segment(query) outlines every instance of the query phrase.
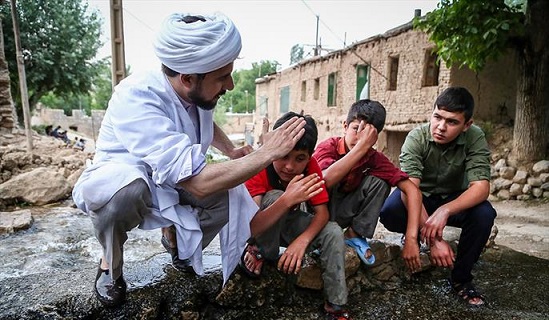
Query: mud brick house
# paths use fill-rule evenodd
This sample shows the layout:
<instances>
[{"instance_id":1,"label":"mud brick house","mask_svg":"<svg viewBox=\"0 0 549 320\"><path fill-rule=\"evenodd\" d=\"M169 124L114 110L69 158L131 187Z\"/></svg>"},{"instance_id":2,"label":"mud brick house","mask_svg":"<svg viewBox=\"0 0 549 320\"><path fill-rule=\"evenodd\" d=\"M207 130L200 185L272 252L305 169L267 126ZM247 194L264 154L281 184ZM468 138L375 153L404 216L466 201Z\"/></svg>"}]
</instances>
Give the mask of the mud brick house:
<instances>
[{"instance_id":1,"label":"mud brick house","mask_svg":"<svg viewBox=\"0 0 549 320\"><path fill-rule=\"evenodd\" d=\"M439 93L449 86L463 86L468 88L475 98L476 108L474 116L475 121L489 121L493 123L508 123L514 119L516 99L516 64L512 54L507 54L495 62L490 62L478 75L465 67L440 65L436 63L437 56L433 53L434 43L430 42L426 33L413 29L411 22L381 34L353 44L344 49L311 58L279 72L256 79L256 110L254 118L254 135L257 142L262 120L265 115L272 123L284 112L293 111L312 115L316 119L319 130L319 141L330 136L342 134L344 121L350 105L358 99L365 98L380 101L387 109L386 125L378 140L377 149L385 152L394 163L398 165L398 155L406 134L418 124L427 122L435 100Z\"/></svg>"}]
</instances>

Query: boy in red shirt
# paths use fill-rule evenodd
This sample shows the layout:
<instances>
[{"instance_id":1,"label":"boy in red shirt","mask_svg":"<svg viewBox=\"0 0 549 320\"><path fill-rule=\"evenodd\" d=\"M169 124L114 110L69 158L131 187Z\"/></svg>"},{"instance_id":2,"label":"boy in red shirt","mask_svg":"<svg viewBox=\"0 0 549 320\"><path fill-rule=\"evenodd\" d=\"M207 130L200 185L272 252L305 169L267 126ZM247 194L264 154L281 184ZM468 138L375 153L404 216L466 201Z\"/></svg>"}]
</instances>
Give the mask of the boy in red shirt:
<instances>
[{"instance_id":1,"label":"boy in red shirt","mask_svg":"<svg viewBox=\"0 0 549 320\"><path fill-rule=\"evenodd\" d=\"M366 239L373 236L382 206L390 191L390 187L396 186L402 191L409 214L405 236L407 240L404 245L402 255L406 265L412 272L420 269L419 247L418 240L419 219L422 203L421 193L416 185L409 179L408 175L392 164L386 156L373 148L378 138L378 134L383 128L386 116L385 108L378 102L367 99L363 99L354 103L351 107L344 125L344 137L331 137L319 143L313 155L323 171L325 186L329 191L330 200L329 207L332 219L345 229L345 242L356 250L357 254L366 265L370 265L375 262L375 258Z\"/></svg>"},{"instance_id":2,"label":"boy in red shirt","mask_svg":"<svg viewBox=\"0 0 549 320\"><path fill-rule=\"evenodd\" d=\"M323 186L322 173L315 159L311 157L315 147L318 134L316 124L310 116L305 116L289 111L274 123L273 130L293 117L297 116L306 119L305 132L292 151L284 157L277 160L245 183L251 195L260 208L258 212L251 221L252 240L242 257L241 266L250 276L259 276L264 259L278 260L277 267L286 274L299 273L304 255L313 250L319 250L326 299L323 309L328 319L351 319L345 307L347 300L347 290L344 263L345 246L342 229L334 222L329 222L328 201L328 194ZM283 254L279 255L279 246L287 247Z\"/></svg>"}]
</instances>

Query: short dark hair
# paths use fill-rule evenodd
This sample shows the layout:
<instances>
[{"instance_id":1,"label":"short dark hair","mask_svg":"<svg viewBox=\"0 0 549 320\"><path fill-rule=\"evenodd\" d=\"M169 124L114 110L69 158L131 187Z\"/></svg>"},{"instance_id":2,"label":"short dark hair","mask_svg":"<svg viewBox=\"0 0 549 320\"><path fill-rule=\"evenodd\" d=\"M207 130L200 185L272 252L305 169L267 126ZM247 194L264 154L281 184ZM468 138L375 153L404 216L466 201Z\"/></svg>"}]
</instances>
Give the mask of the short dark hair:
<instances>
[{"instance_id":1,"label":"short dark hair","mask_svg":"<svg viewBox=\"0 0 549 320\"><path fill-rule=\"evenodd\" d=\"M355 120L364 121L368 124L372 124L376 129L378 133L382 131L385 123L386 117L386 111L383 105L377 101L372 100L368 99L362 99L352 104L349 110L346 121L347 125Z\"/></svg>"},{"instance_id":2,"label":"short dark hair","mask_svg":"<svg viewBox=\"0 0 549 320\"><path fill-rule=\"evenodd\" d=\"M180 73L170 68L163 64L161 64L161 69L164 74L169 77L174 77L180 74ZM206 74L202 74L198 73L194 75L196 75L197 76L199 80L203 80Z\"/></svg>"},{"instance_id":3,"label":"short dark hair","mask_svg":"<svg viewBox=\"0 0 549 320\"><path fill-rule=\"evenodd\" d=\"M279 127L286 122L292 118L297 117L305 119L306 124L304 128L305 132L304 134L296 144L293 150L307 150L310 156L312 155L316 146L317 141L318 137L318 131L315 120L309 115L300 114L290 111L281 116L273 125L273 130Z\"/></svg>"},{"instance_id":4,"label":"short dark hair","mask_svg":"<svg viewBox=\"0 0 549 320\"><path fill-rule=\"evenodd\" d=\"M470 92L466 88L462 87L449 87L442 92L437 98L434 106L441 110L444 110L450 112L464 112L464 117L466 122L472 118L474 109L474 99Z\"/></svg>"}]
</instances>

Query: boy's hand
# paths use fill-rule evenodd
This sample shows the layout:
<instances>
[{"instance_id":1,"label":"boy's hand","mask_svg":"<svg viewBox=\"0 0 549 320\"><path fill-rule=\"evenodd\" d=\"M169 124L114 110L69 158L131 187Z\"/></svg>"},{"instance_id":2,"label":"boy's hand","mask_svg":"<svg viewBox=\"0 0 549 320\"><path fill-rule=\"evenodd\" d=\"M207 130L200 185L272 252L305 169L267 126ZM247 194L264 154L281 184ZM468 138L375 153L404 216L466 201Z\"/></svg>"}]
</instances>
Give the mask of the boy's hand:
<instances>
[{"instance_id":1,"label":"boy's hand","mask_svg":"<svg viewBox=\"0 0 549 320\"><path fill-rule=\"evenodd\" d=\"M450 213L444 206L440 206L427 220L421 230L421 236L424 241L429 245L437 241L442 240L443 235L443 231L447 223L448 218Z\"/></svg>"},{"instance_id":2,"label":"boy's hand","mask_svg":"<svg viewBox=\"0 0 549 320\"><path fill-rule=\"evenodd\" d=\"M420 270L421 266L419 247L418 242L410 238L410 241L407 240L404 245L402 252L402 257L404 260L405 264L412 273Z\"/></svg>"},{"instance_id":3,"label":"boy's hand","mask_svg":"<svg viewBox=\"0 0 549 320\"><path fill-rule=\"evenodd\" d=\"M455 255L451 247L446 241L442 240L437 240L430 244L431 262L435 265L441 267L446 267L453 268L453 264L455 260Z\"/></svg>"},{"instance_id":4,"label":"boy's hand","mask_svg":"<svg viewBox=\"0 0 549 320\"><path fill-rule=\"evenodd\" d=\"M371 124L366 123L362 120L360 122L357 134L358 141L355 147L359 147L362 150L368 151L377 141L378 137L378 133L376 128Z\"/></svg>"},{"instance_id":5,"label":"boy's hand","mask_svg":"<svg viewBox=\"0 0 549 320\"><path fill-rule=\"evenodd\" d=\"M284 193L285 196L289 199L291 204L294 205L307 201L321 192L324 184L324 180L321 180L318 174L314 173L305 177L301 174L294 177L289 183Z\"/></svg>"},{"instance_id":6,"label":"boy's hand","mask_svg":"<svg viewBox=\"0 0 549 320\"><path fill-rule=\"evenodd\" d=\"M282 271L287 274L293 273L296 274L301 270L302 261L307 247L310 243L298 237L289 245L285 251L280 257L277 266L278 270Z\"/></svg>"}]
</instances>

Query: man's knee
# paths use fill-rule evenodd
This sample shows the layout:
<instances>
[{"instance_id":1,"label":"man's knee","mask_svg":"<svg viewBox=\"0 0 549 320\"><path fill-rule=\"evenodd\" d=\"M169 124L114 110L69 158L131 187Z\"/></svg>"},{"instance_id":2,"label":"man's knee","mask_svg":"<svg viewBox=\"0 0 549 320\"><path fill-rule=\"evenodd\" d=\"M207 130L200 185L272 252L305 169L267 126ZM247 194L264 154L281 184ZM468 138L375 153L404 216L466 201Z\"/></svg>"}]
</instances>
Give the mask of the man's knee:
<instances>
[{"instance_id":1,"label":"man's knee","mask_svg":"<svg viewBox=\"0 0 549 320\"><path fill-rule=\"evenodd\" d=\"M495 210L492 206L488 201L484 201L484 202L478 205L472 209L470 216L472 220L470 224L479 229L484 229L491 230L495 220L497 214Z\"/></svg>"},{"instance_id":2,"label":"man's knee","mask_svg":"<svg viewBox=\"0 0 549 320\"><path fill-rule=\"evenodd\" d=\"M403 232L403 225L405 229L407 218L407 212L401 198L401 193L399 189L395 189L389 196L384 203L380 212L379 218L384 227L390 231L395 232Z\"/></svg>"}]
</instances>

